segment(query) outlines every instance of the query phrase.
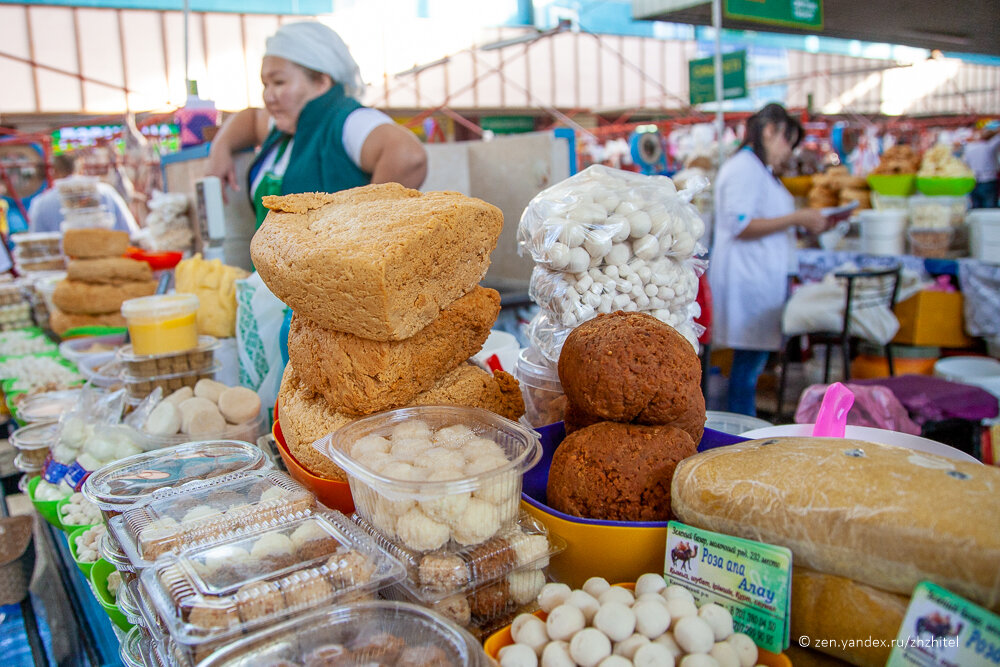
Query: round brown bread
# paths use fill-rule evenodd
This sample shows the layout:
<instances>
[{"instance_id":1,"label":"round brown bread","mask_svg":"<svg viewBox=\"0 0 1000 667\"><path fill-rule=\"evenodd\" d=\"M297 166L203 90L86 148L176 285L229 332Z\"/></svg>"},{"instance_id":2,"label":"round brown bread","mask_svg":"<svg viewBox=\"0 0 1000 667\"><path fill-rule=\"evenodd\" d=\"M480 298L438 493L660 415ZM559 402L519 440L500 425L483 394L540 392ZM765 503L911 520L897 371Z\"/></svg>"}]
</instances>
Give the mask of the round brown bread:
<instances>
[{"instance_id":1,"label":"round brown bread","mask_svg":"<svg viewBox=\"0 0 1000 667\"><path fill-rule=\"evenodd\" d=\"M601 422L574 432L566 437L556 450L549 472L546 501L552 508L570 515L593 519L631 521L665 521L671 518L670 489L675 466L683 459L696 453L695 443L686 432L674 426L649 426L608 422Z\"/></svg>"},{"instance_id":2,"label":"round brown bread","mask_svg":"<svg viewBox=\"0 0 1000 667\"><path fill-rule=\"evenodd\" d=\"M573 432L594 424L605 420L587 413L587 412L576 407L567 400L563 416L564 428L567 435Z\"/></svg>"},{"instance_id":3,"label":"round brown bread","mask_svg":"<svg viewBox=\"0 0 1000 667\"><path fill-rule=\"evenodd\" d=\"M647 314L617 311L585 322L570 333L562 350L558 366L561 383L569 401L585 421L588 415L603 420L653 425L670 424L683 419L685 426L693 423L704 426L704 399L701 389L701 365L697 354L689 342L672 327ZM701 438L697 427L691 436Z\"/></svg>"}]
</instances>

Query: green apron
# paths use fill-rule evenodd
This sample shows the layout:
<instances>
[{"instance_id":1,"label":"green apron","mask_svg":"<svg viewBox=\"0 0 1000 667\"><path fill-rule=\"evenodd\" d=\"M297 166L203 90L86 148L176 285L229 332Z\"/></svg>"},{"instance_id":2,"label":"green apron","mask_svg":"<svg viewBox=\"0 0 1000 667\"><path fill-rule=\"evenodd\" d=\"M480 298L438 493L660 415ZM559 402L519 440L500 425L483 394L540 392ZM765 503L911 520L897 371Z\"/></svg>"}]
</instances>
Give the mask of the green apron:
<instances>
[{"instance_id":1,"label":"green apron","mask_svg":"<svg viewBox=\"0 0 1000 667\"><path fill-rule=\"evenodd\" d=\"M256 228L260 227L267 214L268 210L262 203L262 197L269 195L282 195L282 189L283 175L275 174L273 170L279 163L288 146L290 138L286 137L278 144L274 161L271 169L264 173L253 193L252 200L254 204L256 219Z\"/></svg>"}]
</instances>

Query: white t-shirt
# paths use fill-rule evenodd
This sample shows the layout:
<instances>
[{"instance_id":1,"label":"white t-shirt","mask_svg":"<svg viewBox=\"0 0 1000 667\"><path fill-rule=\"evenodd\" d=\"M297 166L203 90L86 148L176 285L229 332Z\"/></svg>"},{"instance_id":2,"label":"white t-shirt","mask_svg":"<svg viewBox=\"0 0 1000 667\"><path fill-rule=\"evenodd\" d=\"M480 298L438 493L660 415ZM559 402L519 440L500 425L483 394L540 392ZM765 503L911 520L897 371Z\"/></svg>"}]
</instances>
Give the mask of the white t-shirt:
<instances>
[{"instance_id":1,"label":"white t-shirt","mask_svg":"<svg viewBox=\"0 0 1000 667\"><path fill-rule=\"evenodd\" d=\"M350 113L345 120L342 135L342 142L344 149L348 156L356 166L361 167L361 153L364 143L375 128L381 125L394 123L393 119L383 112L373 108L361 107ZM263 160L252 184L251 192L256 190L264 174L270 172L277 176L283 176L288 166L294 143L294 135L280 157L276 162L279 145L274 146Z\"/></svg>"}]
</instances>

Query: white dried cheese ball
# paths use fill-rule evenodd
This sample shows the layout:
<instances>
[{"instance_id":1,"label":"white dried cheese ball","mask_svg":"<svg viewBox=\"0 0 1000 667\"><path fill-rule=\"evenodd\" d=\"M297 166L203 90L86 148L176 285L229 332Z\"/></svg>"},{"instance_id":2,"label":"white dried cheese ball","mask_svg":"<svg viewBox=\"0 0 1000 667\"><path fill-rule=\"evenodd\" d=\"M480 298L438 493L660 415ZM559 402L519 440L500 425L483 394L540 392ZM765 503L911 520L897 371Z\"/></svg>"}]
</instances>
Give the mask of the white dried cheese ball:
<instances>
[{"instance_id":1,"label":"white dried cheese ball","mask_svg":"<svg viewBox=\"0 0 1000 667\"><path fill-rule=\"evenodd\" d=\"M682 655L683 651L676 641L672 632L668 631L655 639L653 642L662 645L668 649L674 657L675 659L679 659Z\"/></svg>"},{"instance_id":2,"label":"white dried cheese ball","mask_svg":"<svg viewBox=\"0 0 1000 667\"><path fill-rule=\"evenodd\" d=\"M634 634L622 641L615 643L613 650L613 654L622 656L631 660L637 649L649 643L649 639L643 635L635 632Z\"/></svg>"},{"instance_id":3,"label":"white dried cheese ball","mask_svg":"<svg viewBox=\"0 0 1000 667\"><path fill-rule=\"evenodd\" d=\"M542 652L541 659L541 667L576 667L576 664L570 654L569 647L569 643L564 641L553 641L546 645Z\"/></svg>"},{"instance_id":4,"label":"white dried cheese ball","mask_svg":"<svg viewBox=\"0 0 1000 667\"><path fill-rule=\"evenodd\" d=\"M741 662L733 645L726 641L718 641L713 647L709 654L718 662L719 667L741 667Z\"/></svg>"},{"instance_id":5,"label":"white dried cheese ball","mask_svg":"<svg viewBox=\"0 0 1000 667\"><path fill-rule=\"evenodd\" d=\"M430 428L424 421L417 419L409 419L395 425L391 431L391 439L394 441L398 439L414 438L431 439L432 433Z\"/></svg>"},{"instance_id":6,"label":"white dried cheese ball","mask_svg":"<svg viewBox=\"0 0 1000 667\"><path fill-rule=\"evenodd\" d=\"M665 607L667 606L667 602L660 594L656 593L646 593L637 596L636 601L637 602L653 601Z\"/></svg>"},{"instance_id":7,"label":"white dried cheese ball","mask_svg":"<svg viewBox=\"0 0 1000 667\"><path fill-rule=\"evenodd\" d=\"M732 645L735 650L740 662L741 667L752 667L757 662L758 656L758 649L752 638L743 633L734 633L727 638L726 642Z\"/></svg>"},{"instance_id":8,"label":"white dried cheese ball","mask_svg":"<svg viewBox=\"0 0 1000 667\"><path fill-rule=\"evenodd\" d=\"M359 439L352 444L350 451L351 456L356 459L360 459L370 453L388 453L390 450L390 440L377 435L371 434Z\"/></svg>"},{"instance_id":9,"label":"white dried cheese ball","mask_svg":"<svg viewBox=\"0 0 1000 667\"><path fill-rule=\"evenodd\" d=\"M396 524L396 534L404 543L408 547L418 551L430 551L440 548L448 541L450 533L448 525L433 520L417 508L413 508L399 518Z\"/></svg>"},{"instance_id":10,"label":"white dried cheese ball","mask_svg":"<svg viewBox=\"0 0 1000 667\"><path fill-rule=\"evenodd\" d=\"M671 618L665 604L658 601L646 600L636 602L632 609L636 619L636 631L650 639L655 639L667 631L670 625Z\"/></svg>"},{"instance_id":11,"label":"white dried cheese ball","mask_svg":"<svg viewBox=\"0 0 1000 667\"><path fill-rule=\"evenodd\" d=\"M579 667L595 667L605 658L611 655L611 643L607 636L595 628L586 628L576 633L570 641L570 655Z\"/></svg>"},{"instance_id":12,"label":"white dried cheese ball","mask_svg":"<svg viewBox=\"0 0 1000 667\"><path fill-rule=\"evenodd\" d=\"M457 543L467 546L481 543L493 536L500 529L500 517L495 505L473 497L468 503L464 511L454 523L450 524L452 529L452 536Z\"/></svg>"},{"instance_id":13,"label":"white dried cheese ball","mask_svg":"<svg viewBox=\"0 0 1000 667\"><path fill-rule=\"evenodd\" d=\"M570 251L569 256L569 260L566 266L566 270L572 273L576 273L588 268L592 259L585 249L581 247L573 247Z\"/></svg>"},{"instance_id":14,"label":"white dried cheese ball","mask_svg":"<svg viewBox=\"0 0 1000 667\"><path fill-rule=\"evenodd\" d=\"M533 601L545 583L545 577L541 570L537 569L531 569L524 571L511 573L507 577L511 598L519 606L523 606Z\"/></svg>"},{"instance_id":15,"label":"white dried cheese ball","mask_svg":"<svg viewBox=\"0 0 1000 667\"><path fill-rule=\"evenodd\" d=\"M474 432L467 426L461 424L457 424L437 430L432 436L432 440L434 444L452 449L457 449L476 437Z\"/></svg>"},{"instance_id":16,"label":"white dried cheese ball","mask_svg":"<svg viewBox=\"0 0 1000 667\"><path fill-rule=\"evenodd\" d=\"M524 619L515 626L512 623L511 632L512 637L516 643L530 647L533 653L539 656L549 641L545 622L530 614L523 614L514 620Z\"/></svg>"},{"instance_id":17,"label":"white dried cheese ball","mask_svg":"<svg viewBox=\"0 0 1000 667\"><path fill-rule=\"evenodd\" d=\"M541 609L547 613L549 613L558 606L566 602L571 595L572 591L568 585L560 583L550 583L545 585L538 595L538 603Z\"/></svg>"},{"instance_id":18,"label":"white dried cheese ball","mask_svg":"<svg viewBox=\"0 0 1000 667\"><path fill-rule=\"evenodd\" d=\"M666 588L666 583L663 575L652 573L647 573L640 576L637 580L635 586L635 595L638 597L647 593L659 593Z\"/></svg>"},{"instance_id":19,"label":"white dried cheese ball","mask_svg":"<svg viewBox=\"0 0 1000 667\"><path fill-rule=\"evenodd\" d=\"M716 642L723 641L734 633L733 619L729 611L720 605L713 603L708 603L699 608L698 614L700 618L706 621L711 628Z\"/></svg>"},{"instance_id":20,"label":"white dried cheese ball","mask_svg":"<svg viewBox=\"0 0 1000 667\"><path fill-rule=\"evenodd\" d=\"M565 603L579 608L583 613L587 623L590 623L600 607L598 600L583 590L573 590Z\"/></svg>"},{"instance_id":21,"label":"white dried cheese ball","mask_svg":"<svg viewBox=\"0 0 1000 667\"><path fill-rule=\"evenodd\" d=\"M612 588L610 584L604 577L591 577L585 581L581 589L596 599L598 599L605 592Z\"/></svg>"},{"instance_id":22,"label":"white dried cheese ball","mask_svg":"<svg viewBox=\"0 0 1000 667\"><path fill-rule=\"evenodd\" d=\"M603 659L598 665L598 667L633 667L632 662L628 659L621 656L612 655Z\"/></svg>"},{"instance_id":23,"label":"white dried cheese ball","mask_svg":"<svg viewBox=\"0 0 1000 667\"><path fill-rule=\"evenodd\" d=\"M678 645L687 653L708 653L715 644L713 631L710 625L703 619L697 616L685 616L678 620L673 628L674 637Z\"/></svg>"},{"instance_id":24,"label":"white dried cheese ball","mask_svg":"<svg viewBox=\"0 0 1000 667\"><path fill-rule=\"evenodd\" d=\"M550 266L553 270L560 270L565 269L570 260L570 248L563 243L556 241L549 248L547 252L548 261Z\"/></svg>"},{"instance_id":25,"label":"white dried cheese ball","mask_svg":"<svg viewBox=\"0 0 1000 667\"><path fill-rule=\"evenodd\" d=\"M619 602L604 602L593 618L593 626L602 632L613 641L623 641L632 635L636 628L636 616L628 606Z\"/></svg>"},{"instance_id":26,"label":"white dried cheese ball","mask_svg":"<svg viewBox=\"0 0 1000 667\"><path fill-rule=\"evenodd\" d=\"M622 587L616 586L612 586L598 596L598 600L602 605L613 602L622 604L630 608L634 603L635 599L632 591Z\"/></svg>"},{"instance_id":27,"label":"white dried cheese ball","mask_svg":"<svg viewBox=\"0 0 1000 667\"><path fill-rule=\"evenodd\" d=\"M569 640L586 626L587 622L582 611L578 608L568 604L562 604L551 611L546 621L546 627L549 638L553 640L562 641Z\"/></svg>"},{"instance_id":28,"label":"white dried cheese ball","mask_svg":"<svg viewBox=\"0 0 1000 667\"><path fill-rule=\"evenodd\" d=\"M667 599L667 609L672 619L671 626L673 629L679 619L691 616L697 616L698 609L694 602L681 598Z\"/></svg>"},{"instance_id":29,"label":"white dried cheese ball","mask_svg":"<svg viewBox=\"0 0 1000 667\"><path fill-rule=\"evenodd\" d=\"M710 655L702 653L697 654L690 654L683 657L679 663L679 667L720 667L718 662Z\"/></svg>"},{"instance_id":30,"label":"white dried cheese ball","mask_svg":"<svg viewBox=\"0 0 1000 667\"><path fill-rule=\"evenodd\" d=\"M537 667L538 663L538 658L535 652L531 647L521 644L514 644L502 647L498 653L499 660L501 667Z\"/></svg>"},{"instance_id":31,"label":"white dried cheese ball","mask_svg":"<svg viewBox=\"0 0 1000 667\"><path fill-rule=\"evenodd\" d=\"M653 642L638 648L632 658L635 667L673 667L675 663L673 654L665 647Z\"/></svg>"}]
</instances>

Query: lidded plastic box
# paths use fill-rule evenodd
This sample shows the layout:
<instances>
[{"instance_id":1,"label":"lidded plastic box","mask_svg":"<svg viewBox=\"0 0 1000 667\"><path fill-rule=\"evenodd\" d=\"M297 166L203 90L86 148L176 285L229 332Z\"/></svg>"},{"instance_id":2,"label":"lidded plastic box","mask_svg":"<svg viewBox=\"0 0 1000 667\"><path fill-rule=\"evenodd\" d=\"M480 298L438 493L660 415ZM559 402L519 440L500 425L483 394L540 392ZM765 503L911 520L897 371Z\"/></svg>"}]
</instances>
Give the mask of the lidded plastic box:
<instances>
[{"instance_id":1,"label":"lidded plastic box","mask_svg":"<svg viewBox=\"0 0 1000 667\"><path fill-rule=\"evenodd\" d=\"M127 398L136 403L142 400L158 387L163 391L164 397L183 387L194 387L200 379L214 379L221 366L218 362L205 368L168 373L139 378L123 376L122 381L125 387Z\"/></svg>"},{"instance_id":2,"label":"lidded plastic box","mask_svg":"<svg viewBox=\"0 0 1000 667\"><path fill-rule=\"evenodd\" d=\"M111 354L125 342L125 333L99 336L90 336L68 339L59 344L59 351L62 356L75 363L86 357Z\"/></svg>"},{"instance_id":3,"label":"lidded plastic box","mask_svg":"<svg viewBox=\"0 0 1000 667\"><path fill-rule=\"evenodd\" d=\"M108 465L92 473L85 482L82 490L86 497L100 508L106 519L149 500L156 491L196 485L203 481L234 473L271 468L271 463L260 449L246 442L226 440L210 440L194 442L131 456Z\"/></svg>"},{"instance_id":4,"label":"lidded plastic box","mask_svg":"<svg viewBox=\"0 0 1000 667\"><path fill-rule=\"evenodd\" d=\"M176 553L185 548L218 538L219 533L303 517L312 512L317 503L314 495L288 476L276 470L247 472L207 481L196 487L171 490L155 494L149 502L109 520L109 529L134 567L143 568L151 566L156 559L166 553Z\"/></svg>"},{"instance_id":5,"label":"lidded plastic box","mask_svg":"<svg viewBox=\"0 0 1000 667\"><path fill-rule=\"evenodd\" d=\"M68 389L32 395L22 401L18 407L18 417L23 422L38 422L56 420L63 414L70 411L77 403L81 394L81 389Z\"/></svg>"},{"instance_id":6,"label":"lidded plastic box","mask_svg":"<svg viewBox=\"0 0 1000 667\"><path fill-rule=\"evenodd\" d=\"M195 664L214 650L245 633L311 610L369 596L403 577L403 567L380 549L342 513L331 511L220 535L218 541L187 548L175 556L166 556L140 574L141 587L174 642L174 651Z\"/></svg>"},{"instance_id":7,"label":"lidded plastic box","mask_svg":"<svg viewBox=\"0 0 1000 667\"><path fill-rule=\"evenodd\" d=\"M561 385L556 364L552 363L533 347L520 350L514 372L520 386L525 405L525 420L532 426L536 427L562 421L566 402L565 395Z\"/></svg>"},{"instance_id":8,"label":"lidded plastic box","mask_svg":"<svg viewBox=\"0 0 1000 667\"><path fill-rule=\"evenodd\" d=\"M120 645L119 652L123 664L127 667L145 667L146 664L143 657L143 648L141 644L142 637L139 627L133 627L123 638Z\"/></svg>"},{"instance_id":9,"label":"lidded plastic box","mask_svg":"<svg viewBox=\"0 0 1000 667\"><path fill-rule=\"evenodd\" d=\"M116 350L116 358L123 364L125 380L142 379L168 374L200 370L210 368L215 364L215 352L220 346L219 340L211 336L199 336L195 347L188 350L168 354L146 355L136 353L134 345L124 345Z\"/></svg>"},{"instance_id":10,"label":"lidded plastic box","mask_svg":"<svg viewBox=\"0 0 1000 667\"><path fill-rule=\"evenodd\" d=\"M39 468L43 465L51 447L56 442L59 432L59 424L55 421L48 421L29 424L14 431L9 438L10 444L18 451L21 462L26 466L32 468Z\"/></svg>"},{"instance_id":11,"label":"lidded plastic box","mask_svg":"<svg viewBox=\"0 0 1000 667\"><path fill-rule=\"evenodd\" d=\"M350 604L318 611L305 616L250 635L221 650L203 663L200 667L241 667L296 664L339 664L336 660L343 659L345 664L434 665L438 667L485 667L491 663L479 643L467 633L433 612L417 606L398 602L380 601Z\"/></svg>"},{"instance_id":12,"label":"lidded plastic box","mask_svg":"<svg viewBox=\"0 0 1000 667\"><path fill-rule=\"evenodd\" d=\"M129 623L136 626L145 625L137 600L137 581L125 582L124 580L119 589L116 599L116 604Z\"/></svg>"},{"instance_id":13,"label":"lidded plastic box","mask_svg":"<svg viewBox=\"0 0 1000 667\"><path fill-rule=\"evenodd\" d=\"M123 302L121 311L126 320L132 342L131 352L136 355L162 355L194 349L199 345L196 320L196 315L199 305L197 296L189 294L172 294L141 297Z\"/></svg>"},{"instance_id":14,"label":"lidded plastic box","mask_svg":"<svg viewBox=\"0 0 1000 667\"><path fill-rule=\"evenodd\" d=\"M391 541L413 551L432 552L450 544L456 549L481 544L515 523L518 517L523 474L541 458L541 447L536 432L484 409L452 406L421 406L391 410L355 421L314 443L315 447L346 472L357 513Z\"/></svg>"}]
</instances>

